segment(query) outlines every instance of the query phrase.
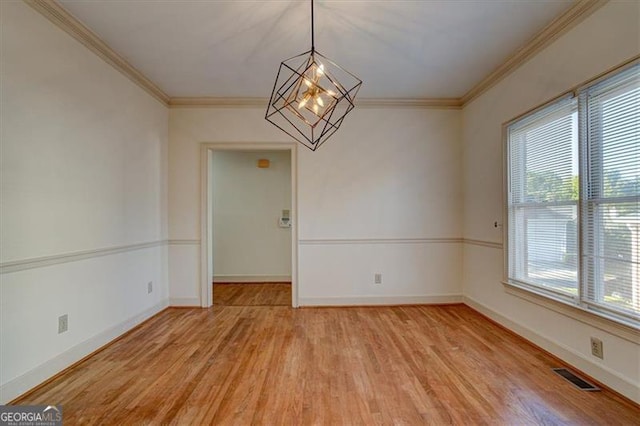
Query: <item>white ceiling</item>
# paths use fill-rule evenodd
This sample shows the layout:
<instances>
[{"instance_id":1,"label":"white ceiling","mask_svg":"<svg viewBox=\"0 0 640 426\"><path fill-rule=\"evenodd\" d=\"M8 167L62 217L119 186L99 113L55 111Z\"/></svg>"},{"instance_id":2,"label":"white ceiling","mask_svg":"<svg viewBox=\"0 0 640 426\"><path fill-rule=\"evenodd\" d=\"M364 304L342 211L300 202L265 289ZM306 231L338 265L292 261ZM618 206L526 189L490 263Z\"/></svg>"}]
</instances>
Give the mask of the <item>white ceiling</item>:
<instances>
[{"instance_id":1,"label":"white ceiling","mask_svg":"<svg viewBox=\"0 0 640 426\"><path fill-rule=\"evenodd\" d=\"M365 81L359 96L370 98L459 98L552 20L573 4L573 0L416 0L342 1L316 0L316 49ZM61 4L171 97L269 97L280 61L310 49L310 3L306 0L221 1L215 0L60 0Z\"/></svg>"}]
</instances>

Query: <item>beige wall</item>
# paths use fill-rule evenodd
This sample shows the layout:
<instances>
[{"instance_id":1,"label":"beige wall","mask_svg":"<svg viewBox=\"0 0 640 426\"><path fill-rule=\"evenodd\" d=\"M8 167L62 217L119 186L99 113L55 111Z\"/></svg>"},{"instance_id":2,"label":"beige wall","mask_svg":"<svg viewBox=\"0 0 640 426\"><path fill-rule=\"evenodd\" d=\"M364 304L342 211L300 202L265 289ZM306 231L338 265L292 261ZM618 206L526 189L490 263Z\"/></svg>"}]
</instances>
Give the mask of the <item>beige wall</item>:
<instances>
[{"instance_id":1,"label":"beige wall","mask_svg":"<svg viewBox=\"0 0 640 426\"><path fill-rule=\"evenodd\" d=\"M502 128L503 123L640 53L640 2L613 2L608 4L557 40L490 90L463 109L464 238L502 243L502 228L494 228L493 221L503 221ZM464 252L464 294L474 305L541 346L633 399L640 402L640 345L630 341L506 293L501 281L503 272L503 253L501 249L465 243ZM591 356L589 336L599 337L604 343L605 360L600 360Z\"/></svg>"},{"instance_id":2,"label":"beige wall","mask_svg":"<svg viewBox=\"0 0 640 426\"><path fill-rule=\"evenodd\" d=\"M412 108L361 108L353 111L339 132L313 154L301 146L298 150L298 208L299 295L301 304L382 303L459 300L461 293L460 283L461 245L457 241L461 234L460 111ZM259 143L289 141L284 134L264 120L264 110L260 108L180 108L170 110L169 193L170 239L181 242L170 246L171 297L181 304L199 304L200 172L200 144L204 142ZM375 272L383 274L383 285L373 285ZM433 238L453 239L441 241Z\"/></svg>"},{"instance_id":3,"label":"beige wall","mask_svg":"<svg viewBox=\"0 0 640 426\"><path fill-rule=\"evenodd\" d=\"M168 300L166 239L167 235L167 109L83 46L22 2L3 2L1 6L1 103L2 117L0 169L0 254L2 266L0 273L0 403L8 401L91 352L165 306ZM69 330L58 335L58 316L68 314ZM147 284L153 281L153 293L147 294Z\"/></svg>"}]
</instances>

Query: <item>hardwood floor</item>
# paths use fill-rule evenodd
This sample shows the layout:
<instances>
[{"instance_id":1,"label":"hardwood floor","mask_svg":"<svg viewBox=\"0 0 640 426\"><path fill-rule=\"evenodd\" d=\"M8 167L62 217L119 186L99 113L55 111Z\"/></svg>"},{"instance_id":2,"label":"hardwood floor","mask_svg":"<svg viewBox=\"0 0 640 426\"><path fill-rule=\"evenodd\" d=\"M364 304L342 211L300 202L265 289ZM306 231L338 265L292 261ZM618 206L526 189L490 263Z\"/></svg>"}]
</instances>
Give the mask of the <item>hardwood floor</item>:
<instances>
[{"instance_id":1,"label":"hardwood floor","mask_svg":"<svg viewBox=\"0 0 640 426\"><path fill-rule=\"evenodd\" d=\"M472 425L479 424L596 424L639 425L640 410L611 392L582 393L550 370L560 364L551 357L495 325L464 305L358 308L315 308L215 306L211 309L167 309L109 347L17 402L21 404L62 404L65 424L221 424L228 425L273 424L295 425L448 424Z\"/></svg>"},{"instance_id":2,"label":"hardwood floor","mask_svg":"<svg viewBox=\"0 0 640 426\"><path fill-rule=\"evenodd\" d=\"M291 306L291 283L215 283L213 286L213 299L215 305L235 306Z\"/></svg>"}]
</instances>

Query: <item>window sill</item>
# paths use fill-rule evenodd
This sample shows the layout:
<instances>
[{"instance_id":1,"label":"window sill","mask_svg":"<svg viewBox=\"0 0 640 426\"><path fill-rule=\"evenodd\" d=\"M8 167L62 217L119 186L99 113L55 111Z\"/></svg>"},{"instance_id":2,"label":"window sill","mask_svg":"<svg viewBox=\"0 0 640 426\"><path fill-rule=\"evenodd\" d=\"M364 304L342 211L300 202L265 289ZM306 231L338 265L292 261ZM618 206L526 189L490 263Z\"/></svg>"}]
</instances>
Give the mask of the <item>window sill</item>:
<instances>
[{"instance_id":1,"label":"window sill","mask_svg":"<svg viewBox=\"0 0 640 426\"><path fill-rule=\"evenodd\" d=\"M601 313L578 306L542 293L538 293L533 289L528 288L512 283L502 281L507 293L561 314L636 344L640 344L640 330L634 326L622 323L608 317Z\"/></svg>"}]
</instances>

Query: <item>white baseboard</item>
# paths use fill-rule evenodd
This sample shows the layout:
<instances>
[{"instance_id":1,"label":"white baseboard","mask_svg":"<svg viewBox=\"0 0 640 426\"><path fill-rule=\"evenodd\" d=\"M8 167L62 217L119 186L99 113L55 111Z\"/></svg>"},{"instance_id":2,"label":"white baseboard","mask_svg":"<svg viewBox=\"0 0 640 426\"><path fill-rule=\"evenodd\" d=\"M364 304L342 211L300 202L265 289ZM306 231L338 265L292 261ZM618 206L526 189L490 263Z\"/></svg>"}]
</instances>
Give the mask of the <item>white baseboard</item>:
<instances>
[{"instance_id":1,"label":"white baseboard","mask_svg":"<svg viewBox=\"0 0 640 426\"><path fill-rule=\"evenodd\" d=\"M170 298L169 302L169 306L174 307L201 307L200 299L198 298Z\"/></svg>"},{"instance_id":2,"label":"white baseboard","mask_svg":"<svg viewBox=\"0 0 640 426\"><path fill-rule=\"evenodd\" d=\"M392 305L410 305L433 304L443 304L462 303L463 297L457 293L452 295L413 296L374 296L352 297L324 297L318 298L312 297L308 298L302 297L299 298L299 306L359 306Z\"/></svg>"},{"instance_id":3,"label":"white baseboard","mask_svg":"<svg viewBox=\"0 0 640 426\"><path fill-rule=\"evenodd\" d=\"M168 300L163 301L125 321L102 332L74 346L46 362L0 386L0 404L5 404L21 395L45 381L56 374L120 336L164 309L168 306Z\"/></svg>"},{"instance_id":4,"label":"white baseboard","mask_svg":"<svg viewBox=\"0 0 640 426\"><path fill-rule=\"evenodd\" d=\"M511 320L483 304L464 295L463 301L466 305L514 332L532 343L556 356L572 366L599 381L628 398L640 404L640 385L633 382L607 367L596 363L586 358L582 354L531 329L521 324Z\"/></svg>"},{"instance_id":5,"label":"white baseboard","mask_svg":"<svg viewBox=\"0 0 640 426\"><path fill-rule=\"evenodd\" d=\"M214 275L214 283L219 282L245 283L258 282L291 282L291 275Z\"/></svg>"}]
</instances>

